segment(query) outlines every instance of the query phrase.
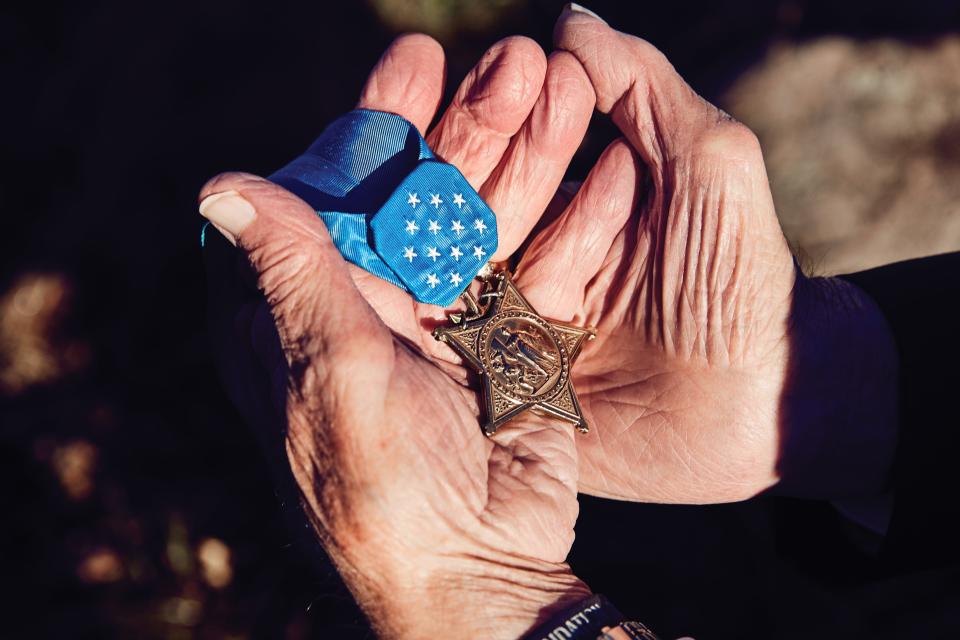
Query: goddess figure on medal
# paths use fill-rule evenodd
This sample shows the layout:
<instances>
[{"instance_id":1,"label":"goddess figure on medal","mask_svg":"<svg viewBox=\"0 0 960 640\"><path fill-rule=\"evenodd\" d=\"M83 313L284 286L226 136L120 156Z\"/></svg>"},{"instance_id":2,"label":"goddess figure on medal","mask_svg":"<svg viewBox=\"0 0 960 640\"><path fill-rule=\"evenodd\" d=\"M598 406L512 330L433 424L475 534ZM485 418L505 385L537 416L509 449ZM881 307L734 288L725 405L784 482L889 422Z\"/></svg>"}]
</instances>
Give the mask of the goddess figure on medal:
<instances>
[{"instance_id":1,"label":"goddess figure on medal","mask_svg":"<svg viewBox=\"0 0 960 640\"><path fill-rule=\"evenodd\" d=\"M535 325L526 327L525 323L514 321L502 322L491 334L489 350L492 371L502 385L516 395L532 395L551 379L552 373L558 370L559 356L549 338L538 332Z\"/></svg>"},{"instance_id":2,"label":"goddess figure on medal","mask_svg":"<svg viewBox=\"0 0 960 640\"><path fill-rule=\"evenodd\" d=\"M479 299L486 302L484 309L468 291L461 294L470 309L467 315L455 314L450 317L455 326L438 328L433 332L436 339L446 342L481 374L486 420L483 428L486 435L493 435L500 426L528 409L555 416L573 424L584 434L589 430L570 380L570 369L584 342L595 337L595 331L543 319L516 288L507 272L498 272L485 281L485 289Z\"/></svg>"}]
</instances>

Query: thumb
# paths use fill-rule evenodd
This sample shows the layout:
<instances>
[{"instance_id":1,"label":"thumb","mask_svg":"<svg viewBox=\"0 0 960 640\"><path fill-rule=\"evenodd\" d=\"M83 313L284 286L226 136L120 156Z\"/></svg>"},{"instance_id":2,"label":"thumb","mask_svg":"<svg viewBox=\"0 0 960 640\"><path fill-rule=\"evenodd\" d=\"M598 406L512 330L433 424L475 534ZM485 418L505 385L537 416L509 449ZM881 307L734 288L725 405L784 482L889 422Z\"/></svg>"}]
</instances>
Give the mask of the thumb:
<instances>
[{"instance_id":1,"label":"thumb","mask_svg":"<svg viewBox=\"0 0 960 640\"><path fill-rule=\"evenodd\" d=\"M341 356L349 356L349 360L382 354L391 341L389 332L355 287L345 262L334 245L323 223L310 206L292 193L260 177L239 173L226 173L213 178L201 190L199 212L246 255L257 277L258 284L272 313L284 351L292 368L317 361L319 355L334 363Z\"/></svg>"}]
</instances>

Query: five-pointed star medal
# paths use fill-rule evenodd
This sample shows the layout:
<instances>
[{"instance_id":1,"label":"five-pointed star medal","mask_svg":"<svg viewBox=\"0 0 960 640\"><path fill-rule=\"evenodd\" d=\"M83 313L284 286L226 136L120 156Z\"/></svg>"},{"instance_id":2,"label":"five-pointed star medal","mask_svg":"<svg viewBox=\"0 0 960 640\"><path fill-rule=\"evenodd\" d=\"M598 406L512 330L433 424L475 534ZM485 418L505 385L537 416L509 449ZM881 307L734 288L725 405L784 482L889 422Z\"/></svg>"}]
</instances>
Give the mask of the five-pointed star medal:
<instances>
[{"instance_id":1,"label":"five-pointed star medal","mask_svg":"<svg viewBox=\"0 0 960 640\"><path fill-rule=\"evenodd\" d=\"M434 329L434 337L448 344L481 373L486 420L483 430L486 435L492 436L500 426L529 409L560 418L575 425L579 431L586 433L588 429L570 379L570 370L584 342L595 337L594 331L547 320L541 317L519 292L506 273L496 273L481 299L493 298L485 312L471 317L452 317L456 325ZM476 300L468 293L463 293L468 305L478 311Z\"/></svg>"}]
</instances>

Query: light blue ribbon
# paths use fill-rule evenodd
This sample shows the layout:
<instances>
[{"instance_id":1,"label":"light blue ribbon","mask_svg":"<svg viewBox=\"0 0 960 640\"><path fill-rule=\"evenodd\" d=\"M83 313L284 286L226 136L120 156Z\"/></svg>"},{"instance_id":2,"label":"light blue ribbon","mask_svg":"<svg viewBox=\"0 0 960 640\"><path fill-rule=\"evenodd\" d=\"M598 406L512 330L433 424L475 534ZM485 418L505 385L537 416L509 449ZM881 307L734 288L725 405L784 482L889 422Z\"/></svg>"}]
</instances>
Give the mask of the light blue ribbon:
<instances>
[{"instance_id":1,"label":"light blue ribbon","mask_svg":"<svg viewBox=\"0 0 960 640\"><path fill-rule=\"evenodd\" d=\"M354 110L330 124L304 154L269 177L300 197L312 206L325 223L336 247L346 260L410 293L419 301L442 306L451 305L497 249L496 217L455 167L437 160L414 125L397 115L368 110Z\"/></svg>"}]
</instances>

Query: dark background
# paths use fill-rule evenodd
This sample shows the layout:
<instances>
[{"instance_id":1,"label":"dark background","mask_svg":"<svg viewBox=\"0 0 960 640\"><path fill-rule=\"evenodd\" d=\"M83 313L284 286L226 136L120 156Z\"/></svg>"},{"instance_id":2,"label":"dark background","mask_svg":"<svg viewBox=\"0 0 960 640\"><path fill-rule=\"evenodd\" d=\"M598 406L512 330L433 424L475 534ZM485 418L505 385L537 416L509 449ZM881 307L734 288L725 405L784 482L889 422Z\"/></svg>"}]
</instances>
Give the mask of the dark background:
<instances>
[{"instance_id":1,"label":"dark background","mask_svg":"<svg viewBox=\"0 0 960 640\"><path fill-rule=\"evenodd\" d=\"M267 174L300 152L329 120L352 107L366 74L396 32L420 27L441 39L448 53L448 96L485 48L506 34L525 33L549 49L551 29L562 3L533 0L483 2L378 0L365 3L92 2L0 9L3 130L0 184L0 563L0 637L115 638L369 638L364 621L332 570L291 533L256 442L226 400L214 373L204 315L205 285L199 249L195 194L208 176L231 168ZM870 563L828 505L768 498L737 505L695 508L616 504L585 498L572 563L577 574L665 637L955 637L960 588L955 571L874 580ZM594 2L588 5L620 29L642 35L663 49L697 90L720 103L744 72L761 65L772 45L807 43L829 34L859 44L891 39L920 49L957 31L959 11L955 2ZM615 132L599 121L572 166L570 178L580 178Z\"/></svg>"}]
</instances>

